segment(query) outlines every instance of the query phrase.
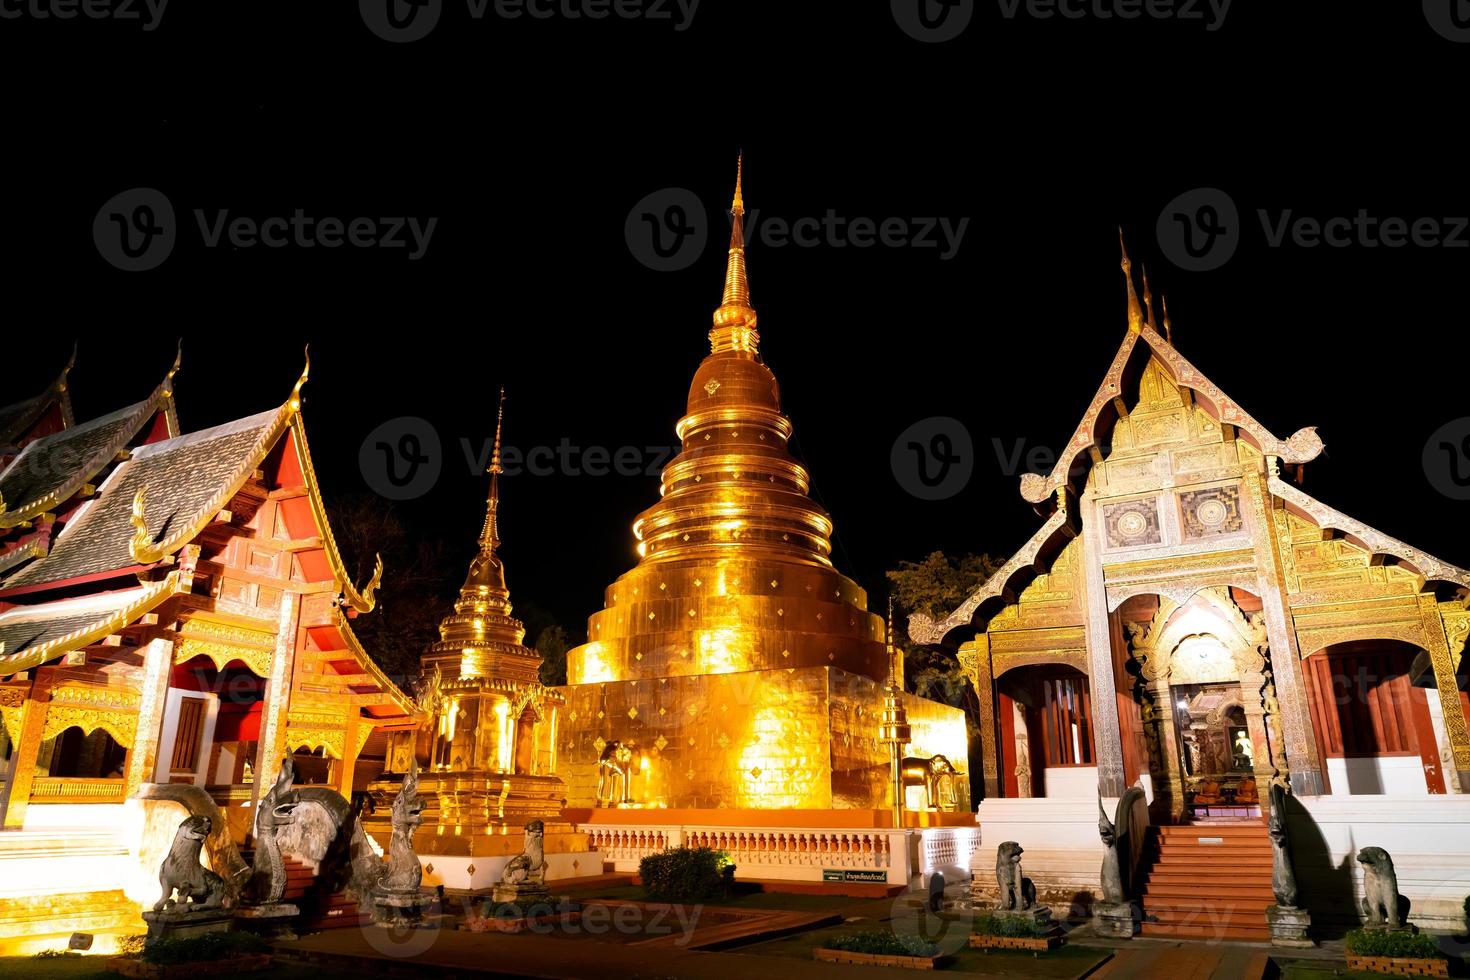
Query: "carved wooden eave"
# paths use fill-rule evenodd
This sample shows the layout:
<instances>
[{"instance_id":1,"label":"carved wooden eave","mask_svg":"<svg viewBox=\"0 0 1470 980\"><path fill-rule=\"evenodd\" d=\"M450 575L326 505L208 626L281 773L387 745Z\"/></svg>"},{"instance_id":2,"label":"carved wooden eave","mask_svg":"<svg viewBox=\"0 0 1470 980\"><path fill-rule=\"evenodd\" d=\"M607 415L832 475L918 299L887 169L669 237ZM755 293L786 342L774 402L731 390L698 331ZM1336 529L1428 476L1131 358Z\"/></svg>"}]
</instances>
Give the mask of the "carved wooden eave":
<instances>
[{"instance_id":1,"label":"carved wooden eave","mask_svg":"<svg viewBox=\"0 0 1470 980\"><path fill-rule=\"evenodd\" d=\"M57 406L63 428L70 428L75 422L70 398L68 376L76 361L76 349L74 345L70 358L57 377L43 392L30 398L0 408L0 449L11 446L39 421L52 406Z\"/></svg>"},{"instance_id":2,"label":"carved wooden eave","mask_svg":"<svg viewBox=\"0 0 1470 980\"><path fill-rule=\"evenodd\" d=\"M1284 441L1273 434L1182 356L1172 344L1146 323L1136 331L1130 329L1073 435L1049 475L1030 473L1021 476L1021 496L1034 505L1044 505L1059 487L1067 486L1072 476L1083 475L1093 453L1098 452L1119 416L1115 403L1123 394L1125 376L1140 339L1162 366L1172 382L1192 392L1199 407L1220 424L1233 426L1242 438L1266 456L1276 456L1288 464L1302 464L1316 459L1325 448L1314 427L1302 428Z\"/></svg>"},{"instance_id":3,"label":"carved wooden eave","mask_svg":"<svg viewBox=\"0 0 1470 980\"><path fill-rule=\"evenodd\" d=\"M61 431L30 442L0 475L0 528L9 528L29 522L66 502L91 481L129 445L147 423L160 413L164 419L168 439L180 436L178 419L173 394L173 379L181 364L177 357L165 377L145 400L80 425L70 425ZM13 475L22 473L27 467L48 465L49 461L36 462L55 450L67 448L74 441L84 439L95 432L102 432L106 436L93 446L89 455L71 470L63 480L26 500L5 499L5 488Z\"/></svg>"},{"instance_id":4,"label":"carved wooden eave","mask_svg":"<svg viewBox=\"0 0 1470 980\"><path fill-rule=\"evenodd\" d=\"M0 554L0 579L11 570L32 559L42 557L47 553L48 547L47 540L43 537L38 536L15 546Z\"/></svg>"},{"instance_id":5,"label":"carved wooden eave","mask_svg":"<svg viewBox=\"0 0 1470 980\"><path fill-rule=\"evenodd\" d=\"M1349 542L1376 556L1390 556L1422 577L1425 582L1440 581L1470 588L1470 572L1453 565L1366 525L1319 501L1282 479L1273 470L1268 481L1269 490L1285 504L1289 511L1326 531L1341 533Z\"/></svg>"},{"instance_id":6,"label":"carved wooden eave","mask_svg":"<svg viewBox=\"0 0 1470 980\"><path fill-rule=\"evenodd\" d=\"M1032 538L949 615L938 621L919 611L911 615L907 625L909 637L914 643L927 646L943 644L949 641L953 632L972 627L987 601L1014 601L1025 582L1048 569L1052 560L1066 542L1076 536L1076 527L1070 516L1073 510L1067 503L1065 490L1059 490L1057 507Z\"/></svg>"},{"instance_id":7,"label":"carved wooden eave","mask_svg":"<svg viewBox=\"0 0 1470 980\"><path fill-rule=\"evenodd\" d=\"M380 704L395 708L410 719L418 713L417 704L389 678L366 651L352 629L347 615L335 607L332 612L332 623L338 629L349 652L356 662L361 673L371 678L368 683L378 686L382 698Z\"/></svg>"},{"instance_id":8,"label":"carved wooden eave","mask_svg":"<svg viewBox=\"0 0 1470 980\"><path fill-rule=\"evenodd\" d=\"M290 424L294 438L293 442L313 516L320 531L324 552L334 576L341 586L343 604L360 613L372 612L376 604L376 591L380 584L383 571L381 557L377 557L374 571L366 585L359 590L351 580L333 534L310 454L304 424L298 411L291 417Z\"/></svg>"},{"instance_id":9,"label":"carved wooden eave","mask_svg":"<svg viewBox=\"0 0 1470 980\"><path fill-rule=\"evenodd\" d=\"M0 656L0 678L32 669L72 651L83 648L127 627L171 597L190 589L191 577L186 569L176 569L162 579L124 592L57 601L39 606L16 607L0 615L0 637L4 637L4 654ZM51 635L46 627L65 622L65 631ZM28 634L42 639L39 643L23 639Z\"/></svg>"}]
</instances>

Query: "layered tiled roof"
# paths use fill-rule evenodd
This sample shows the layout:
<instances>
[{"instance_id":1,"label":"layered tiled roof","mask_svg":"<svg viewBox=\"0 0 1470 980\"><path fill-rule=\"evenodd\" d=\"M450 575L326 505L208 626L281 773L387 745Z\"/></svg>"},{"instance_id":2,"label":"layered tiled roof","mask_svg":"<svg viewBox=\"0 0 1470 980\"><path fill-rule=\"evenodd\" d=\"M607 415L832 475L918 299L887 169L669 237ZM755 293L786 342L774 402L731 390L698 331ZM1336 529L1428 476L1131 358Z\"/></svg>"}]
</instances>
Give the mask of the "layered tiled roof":
<instances>
[{"instance_id":1,"label":"layered tiled roof","mask_svg":"<svg viewBox=\"0 0 1470 980\"><path fill-rule=\"evenodd\" d=\"M0 408L0 452L3 452L25 436L26 432L45 416L46 412L54 406L58 407L62 427L69 427L73 421L67 378L75 360L75 350L72 356L58 377L47 389L39 394Z\"/></svg>"},{"instance_id":2,"label":"layered tiled roof","mask_svg":"<svg viewBox=\"0 0 1470 980\"><path fill-rule=\"evenodd\" d=\"M50 603L37 607L17 607L0 615L0 678L31 669L51 659L99 640L132 622L179 590L180 573L176 570L160 581L125 590Z\"/></svg>"},{"instance_id":3,"label":"layered tiled roof","mask_svg":"<svg viewBox=\"0 0 1470 980\"><path fill-rule=\"evenodd\" d=\"M275 409L221 426L144 446L112 473L95 500L90 502L70 521L47 556L33 563L2 584L5 590L39 585L137 566L129 545L134 536L133 509L138 490L146 488L146 525L153 541L170 540L191 530L184 538L192 537L201 521L209 521L246 480L285 429L282 410Z\"/></svg>"},{"instance_id":4,"label":"layered tiled roof","mask_svg":"<svg viewBox=\"0 0 1470 980\"><path fill-rule=\"evenodd\" d=\"M172 399L172 380L179 367L177 358L165 378L146 399L105 416L49 434L30 442L0 475L0 529L21 524L65 502L87 482L95 477L130 444L149 421L162 412L168 435L178 436L178 426Z\"/></svg>"}]
</instances>

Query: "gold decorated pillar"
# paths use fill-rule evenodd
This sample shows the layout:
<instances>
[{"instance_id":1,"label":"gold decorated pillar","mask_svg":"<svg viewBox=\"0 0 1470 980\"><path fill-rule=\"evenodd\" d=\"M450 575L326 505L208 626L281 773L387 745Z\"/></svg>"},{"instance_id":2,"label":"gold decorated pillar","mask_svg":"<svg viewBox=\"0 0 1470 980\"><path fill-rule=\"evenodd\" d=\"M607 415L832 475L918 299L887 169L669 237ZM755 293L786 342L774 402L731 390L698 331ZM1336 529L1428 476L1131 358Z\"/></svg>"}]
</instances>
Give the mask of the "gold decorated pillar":
<instances>
[{"instance_id":1,"label":"gold decorated pillar","mask_svg":"<svg viewBox=\"0 0 1470 980\"><path fill-rule=\"evenodd\" d=\"M1428 654L1434 673L1445 731L1449 741L1460 788L1470 786L1470 734L1459 689L1458 667L1470 629L1470 619L1456 617L1446 622L1432 593L1419 596L1421 616Z\"/></svg>"},{"instance_id":2,"label":"gold decorated pillar","mask_svg":"<svg viewBox=\"0 0 1470 980\"><path fill-rule=\"evenodd\" d=\"M1264 472L1245 473L1243 482L1256 524L1265 532L1257 535L1258 593L1262 599L1271 665L1280 703L1280 714L1292 791L1299 796L1321 796L1325 789L1321 766L1311 726L1304 674L1293 620L1286 606L1283 563L1274 507ZM1279 460L1272 457L1267 464L1273 468L1279 468Z\"/></svg>"},{"instance_id":3,"label":"gold decorated pillar","mask_svg":"<svg viewBox=\"0 0 1470 980\"><path fill-rule=\"evenodd\" d=\"M3 829L21 829L24 825L31 790L36 770L37 755L44 738L44 731L49 704L30 697L25 702L22 708L12 751L16 756L9 787L9 801L5 811Z\"/></svg>"},{"instance_id":4,"label":"gold decorated pillar","mask_svg":"<svg viewBox=\"0 0 1470 980\"><path fill-rule=\"evenodd\" d=\"M982 633L959 648L958 659L974 689L979 707L979 720L985 799L1002 797L1001 761L1003 754L998 740L993 670L988 633Z\"/></svg>"},{"instance_id":5,"label":"gold decorated pillar","mask_svg":"<svg viewBox=\"0 0 1470 980\"><path fill-rule=\"evenodd\" d=\"M301 599L299 593L287 592L281 598L277 629L276 645L272 656L262 713L252 792L252 804L258 803L260 796L270 790L277 776L286 747L287 712L294 664Z\"/></svg>"},{"instance_id":6,"label":"gold decorated pillar","mask_svg":"<svg viewBox=\"0 0 1470 980\"><path fill-rule=\"evenodd\" d=\"M371 725L363 722L357 709L354 707L347 719L343 740L343 751L335 787L344 797L350 799L352 794L356 762L366 738L371 732Z\"/></svg>"},{"instance_id":7,"label":"gold decorated pillar","mask_svg":"<svg viewBox=\"0 0 1470 980\"><path fill-rule=\"evenodd\" d=\"M138 712L136 734L128 765L125 798L133 797L143 783L153 781L155 773L174 655L174 642L163 638L155 638L146 645L143 651L143 668L140 706Z\"/></svg>"}]
</instances>

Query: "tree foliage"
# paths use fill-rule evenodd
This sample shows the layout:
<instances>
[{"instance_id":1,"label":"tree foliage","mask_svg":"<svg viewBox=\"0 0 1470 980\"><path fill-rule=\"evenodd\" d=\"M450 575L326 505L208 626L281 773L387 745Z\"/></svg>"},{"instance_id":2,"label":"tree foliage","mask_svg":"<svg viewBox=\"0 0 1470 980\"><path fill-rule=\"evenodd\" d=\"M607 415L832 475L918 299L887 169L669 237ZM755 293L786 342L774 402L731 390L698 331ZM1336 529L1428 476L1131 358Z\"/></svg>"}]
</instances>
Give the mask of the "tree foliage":
<instances>
[{"instance_id":1,"label":"tree foliage","mask_svg":"<svg viewBox=\"0 0 1470 980\"><path fill-rule=\"evenodd\" d=\"M443 540L408 530L388 500L373 494L358 494L332 501L328 508L331 525L355 584L363 585L371 574L376 555L381 555L385 569L374 612L354 618L352 628L376 664L408 690L420 672L420 658L430 644L438 640L438 623L451 611L464 568L449 560Z\"/></svg>"},{"instance_id":2,"label":"tree foliage","mask_svg":"<svg viewBox=\"0 0 1470 980\"><path fill-rule=\"evenodd\" d=\"M970 763L971 799L978 800L984 782L978 764L979 702L962 667L951 649L914 645L901 625L911 613L920 612L935 618L946 616L962 603L1003 564L989 555L965 554L952 559L941 551L935 551L919 562L905 561L887 573L896 610L895 642L905 653L905 687L917 695L962 709L966 712L970 742Z\"/></svg>"}]
</instances>

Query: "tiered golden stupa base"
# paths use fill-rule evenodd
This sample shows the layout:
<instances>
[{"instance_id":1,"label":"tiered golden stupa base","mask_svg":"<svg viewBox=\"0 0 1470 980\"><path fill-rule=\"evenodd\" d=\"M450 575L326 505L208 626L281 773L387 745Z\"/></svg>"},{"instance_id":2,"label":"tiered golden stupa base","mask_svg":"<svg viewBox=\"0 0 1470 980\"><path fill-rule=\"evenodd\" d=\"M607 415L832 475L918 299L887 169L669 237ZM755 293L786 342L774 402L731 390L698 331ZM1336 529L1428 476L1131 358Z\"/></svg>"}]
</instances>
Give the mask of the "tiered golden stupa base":
<instances>
[{"instance_id":1,"label":"tiered golden stupa base","mask_svg":"<svg viewBox=\"0 0 1470 980\"><path fill-rule=\"evenodd\" d=\"M625 797L608 777L599 796L599 762L610 741L632 748L632 779L627 795L649 818L659 808L717 811L721 815L738 810L765 811L768 826L784 826L801 811L832 813L879 810L892 806L891 750L876 740L885 691L876 680L832 667L809 667L619 680L559 687L567 699L558 750L559 767L566 777L568 806L587 809ZM905 693L903 698L914 733L905 755L924 758L940 755L963 767L969 753L964 711ZM955 778L956 808L969 812L967 777Z\"/></svg>"},{"instance_id":2,"label":"tiered golden stupa base","mask_svg":"<svg viewBox=\"0 0 1470 980\"><path fill-rule=\"evenodd\" d=\"M778 813L761 809L739 809L651 808L634 806L621 808L568 808L563 815L579 827L589 831L602 827L639 827L648 825L707 826L726 828L802 828L846 830L887 829L893 826L891 810L862 808L782 811ZM903 826L907 828L952 827L974 827L976 822L975 814L968 810L921 810L907 810L903 816Z\"/></svg>"},{"instance_id":3,"label":"tiered golden stupa base","mask_svg":"<svg viewBox=\"0 0 1470 980\"><path fill-rule=\"evenodd\" d=\"M487 894L498 882L506 863L525 849L525 824L540 819L545 827L543 846L548 866L547 878L552 880L601 874L601 858L590 850L587 833L579 832L561 813L566 788L559 777L515 774L432 772L419 775L419 792L424 804L422 824L414 836L414 849L424 866L423 885L430 887L443 885L450 894ZM392 833L386 809L381 806L375 815L363 817L364 828L385 848ZM390 779L371 783L370 790L380 797L397 791L398 784Z\"/></svg>"}]
</instances>

